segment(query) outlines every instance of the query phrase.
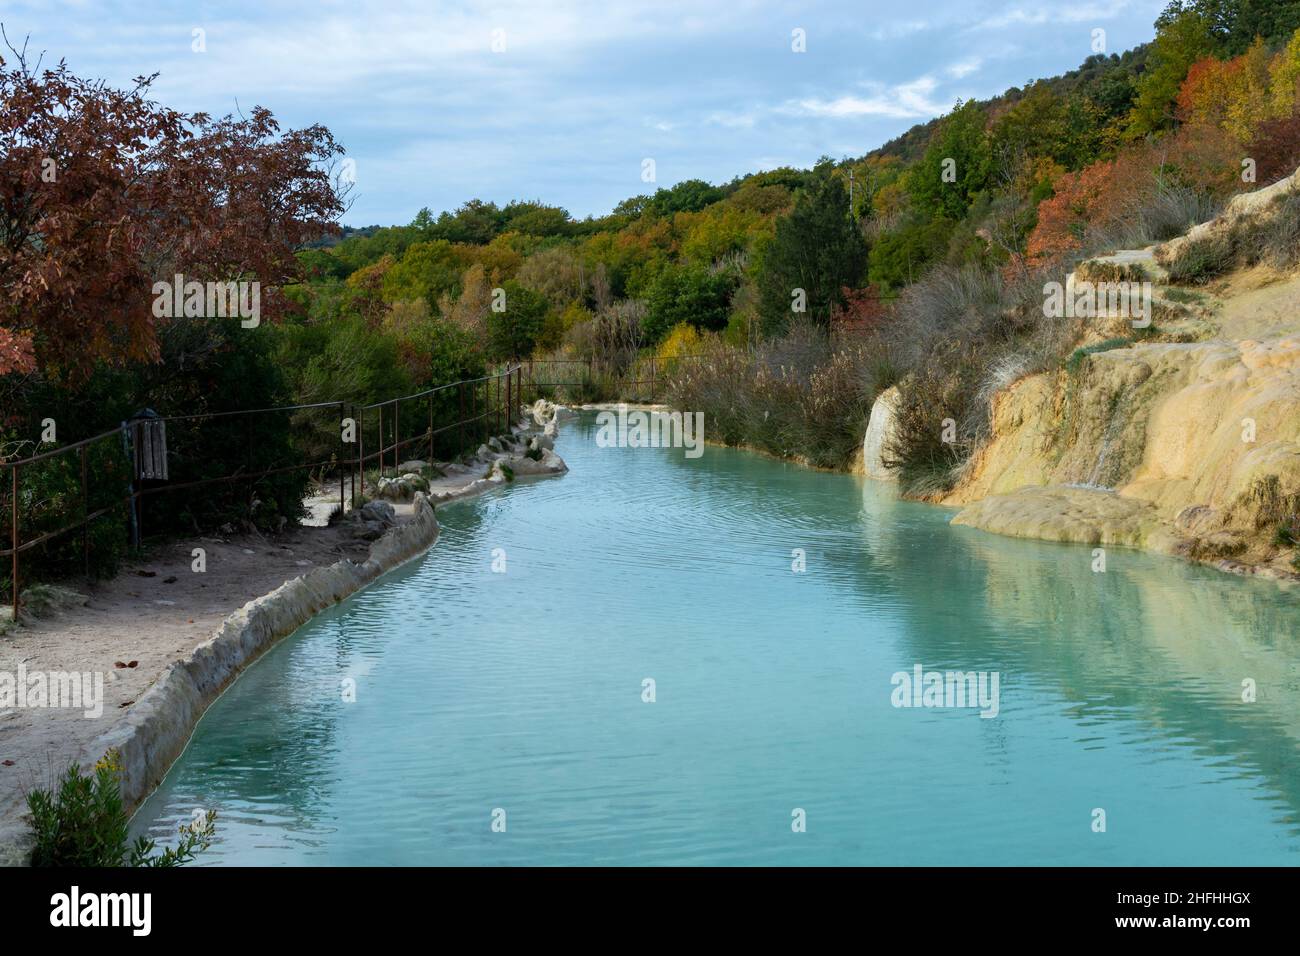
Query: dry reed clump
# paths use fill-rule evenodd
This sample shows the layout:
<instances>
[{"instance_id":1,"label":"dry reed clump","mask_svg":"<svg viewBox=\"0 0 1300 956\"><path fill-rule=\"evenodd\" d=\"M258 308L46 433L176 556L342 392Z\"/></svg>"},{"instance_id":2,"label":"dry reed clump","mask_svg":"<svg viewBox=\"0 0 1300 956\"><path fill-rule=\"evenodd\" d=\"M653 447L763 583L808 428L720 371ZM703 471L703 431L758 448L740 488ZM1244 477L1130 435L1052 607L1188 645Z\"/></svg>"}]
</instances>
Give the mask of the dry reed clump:
<instances>
[{"instance_id":1,"label":"dry reed clump","mask_svg":"<svg viewBox=\"0 0 1300 956\"><path fill-rule=\"evenodd\" d=\"M1291 189L1274 199L1267 207L1197 239L1183 243L1167 263L1170 281L1179 284L1206 284L1237 268L1266 265L1285 273L1300 264L1300 190Z\"/></svg>"},{"instance_id":2,"label":"dry reed clump","mask_svg":"<svg viewBox=\"0 0 1300 956\"><path fill-rule=\"evenodd\" d=\"M1077 321L1045 316L1043 284L1052 276L1044 271L1026 271L1012 279L979 269L939 266L904 293L882 335L895 368L903 369L895 430L884 451L885 466L898 470L901 488L913 496L933 496L950 489L957 479L962 465L991 434L993 402L997 393L1024 376L1056 366L1077 341L1084 327Z\"/></svg>"},{"instance_id":3,"label":"dry reed clump","mask_svg":"<svg viewBox=\"0 0 1300 956\"><path fill-rule=\"evenodd\" d=\"M683 411L704 412L706 435L725 444L758 448L776 455L801 459L820 467L843 468L861 444L872 399L882 386L867 350L860 347L835 347L825 333L813 327L800 326L752 351L710 339L697 359L683 363L669 375L665 386L670 403Z\"/></svg>"}]
</instances>

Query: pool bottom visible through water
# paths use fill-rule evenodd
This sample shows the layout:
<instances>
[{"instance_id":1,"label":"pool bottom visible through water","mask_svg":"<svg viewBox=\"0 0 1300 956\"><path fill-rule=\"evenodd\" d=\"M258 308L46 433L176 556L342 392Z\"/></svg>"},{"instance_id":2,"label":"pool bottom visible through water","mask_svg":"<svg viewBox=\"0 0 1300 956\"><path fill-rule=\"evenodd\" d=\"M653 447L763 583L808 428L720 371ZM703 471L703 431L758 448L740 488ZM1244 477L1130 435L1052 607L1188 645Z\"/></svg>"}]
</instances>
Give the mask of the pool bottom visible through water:
<instances>
[{"instance_id":1,"label":"pool bottom visible through water","mask_svg":"<svg viewBox=\"0 0 1300 956\"><path fill-rule=\"evenodd\" d=\"M1296 597L1283 588L1132 551L1109 549L1105 573L1094 572L1091 548L1009 539L949 525L951 511L898 500L890 487L711 445L695 460L674 448L598 448L591 417L565 424L558 448L572 470L437 509L442 536L429 553L319 616L267 653L208 710L184 754L133 820L134 830L170 843L196 807L218 811L216 840L196 865L826 864L977 865L1291 864L1300 848L1300 659ZM895 707L895 675L917 668L998 675L997 716L969 707ZM1254 703L1242 701L1245 679L1258 689Z\"/></svg>"}]
</instances>

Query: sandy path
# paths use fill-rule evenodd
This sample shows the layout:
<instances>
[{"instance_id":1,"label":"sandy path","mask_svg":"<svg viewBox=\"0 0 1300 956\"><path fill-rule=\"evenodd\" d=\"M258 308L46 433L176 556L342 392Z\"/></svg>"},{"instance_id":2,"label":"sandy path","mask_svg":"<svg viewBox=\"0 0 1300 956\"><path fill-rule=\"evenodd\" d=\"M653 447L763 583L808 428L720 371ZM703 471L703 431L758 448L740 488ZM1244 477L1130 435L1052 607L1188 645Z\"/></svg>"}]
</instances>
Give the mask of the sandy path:
<instances>
[{"instance_id":1,"label":"sandy path","mask_svg":"<svg viewBox=\"0 0 1300 956\"><path fill-rule=\"evenodd\" d=\"M165 667L207 639L231 612L315 566L332 564L345 556L364 561L370 543L352 537L350 528L304 527L275 536L205 537L161 546L143 562L127 564L115 579L87 586L68 582L89 598L87 604L14 629L0 638L0 672L15 673L21 663L28 673L68 671L103 673L103 715L87 718L80 709L15 707L0 711L0 819L10 814L32 786L46 786L159 677ZM192 570L192 548L206 551L206 572ZM135 661L136 667L114 666Z\"/></svg>"},{"instance_id":2,"label":"sandy path","mask_svg":"<svg viewBox=\"0 0 1300 956\"><path fill-rule=\"evenodd\" d=\"M21 664L27 674L68 672L103 674L102 713L88 717L82 708L13 706L0 710L0 833L15 825L25 812L26 793L35 787L49 787L71 762L83 759L90 744L112 728L173 663L210 638L230 614L315 567L331 565L345 558L361 564L370 554L370 541L358 537L356 522L325 526L329 514L339 503L337 483L320 489L303 501L308 513L304 526L280 534L196 538L159 546L143 561L125 564L115 579L90 585L66 582L87 598L86 603L0 634L0 675L16 675ZM442 503L500 487L506 480L494 463L508 464L522 479L567 471L561 458L548 451L541 462L522 457L527 440L541 431L540 423L526 422L511 430L515 438L499 449L480 448L478 457L466 464L440 464L443 475L430 482L429 500ZM413 504L393 502L398 524L410 520ZM206 568L201 574L192 568L194 548L205 550Z\"/></svg>"}]
</instances>

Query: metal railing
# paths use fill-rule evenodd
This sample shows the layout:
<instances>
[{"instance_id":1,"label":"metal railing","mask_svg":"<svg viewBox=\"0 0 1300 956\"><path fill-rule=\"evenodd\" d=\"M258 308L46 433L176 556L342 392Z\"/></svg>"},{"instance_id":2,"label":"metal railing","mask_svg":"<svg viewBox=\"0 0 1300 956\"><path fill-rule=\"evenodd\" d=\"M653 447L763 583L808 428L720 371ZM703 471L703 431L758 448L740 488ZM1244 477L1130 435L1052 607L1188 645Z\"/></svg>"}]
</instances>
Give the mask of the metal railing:
<instances>
[{"instance_id":1,"label":"metal railing","mask_svg":"<svg viewBox=\"0 0 1300 956\"><path fill-rule=\"evenodd\" d=\"M430 461L440 452L455 454L468 442L506 432L526 390L522 365L517 363L497 372L365 406L339 401L258 409L170 416L149 420L165 424L169 481L138 478L131 445L135 419L109 431L21 459L0 461L0 502L7 496L9 523L0 558L10 558L10 603L17 620L21 590L21 555L80 531L83 569L89 578L92 526L102 518L119 517L132 545L138 545L144 536L145 502L150 497L238 482L246 482L251 506L258 484L276 476L306 470L322 478L331 471L338 473L340 509L346 510L349 477L354 507L369 463L375 462L382 477L390 453L396 470L405 449L427 449ZM221 474L207 474L205 450L222 444L228 448L236 440L243 444L244 463ZM255 445L255 437L268 416L287 416L287 428L276 426L271 433L281 440L276 448ZM367 417L375 418L377 443L367 448ZM40 467L44 481L23 483L23 474ZM346 441L345 418L355 420L355 441ZM35 522L38 534L25 541L22 528Z\"/></svg>"}]
</instances>

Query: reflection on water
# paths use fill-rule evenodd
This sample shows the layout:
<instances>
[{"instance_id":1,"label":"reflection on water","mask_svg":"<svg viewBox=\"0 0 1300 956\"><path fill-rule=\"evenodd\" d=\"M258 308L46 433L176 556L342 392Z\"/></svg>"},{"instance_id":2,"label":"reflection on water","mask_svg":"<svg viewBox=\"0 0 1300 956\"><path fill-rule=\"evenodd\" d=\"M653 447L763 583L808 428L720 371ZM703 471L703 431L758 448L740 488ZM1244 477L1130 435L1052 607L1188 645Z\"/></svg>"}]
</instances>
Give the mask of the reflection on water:
<instances>
[{"instance_id":1,"label":"reflection on water","mask_svg":"<svg viewBox=\"0 0 1300 956\"><path fill-rule=\"evenodd\" d=\"M883 487L711 446L700 460L671 449L597 448L589 421L563 435L570 474L440 509L444 535L430 555L319 618L254 666L206 715L185 754L134 824L165 840L196 806L217 808L219 836L205 863L460 864L539 863L1288 864L1300 849L1300 669L1295 592L1133 552L1110 549L1105 573L1093 573L1090 548L1006 539L948 525L948 511L900 501ZM928 670L999 671L1000 715L985 721L973 710L892 708L890 676L919 664ZM791 832L793 809L807 811L807 833ZM1107 832L1092 832L1093 809L1106 810ZM491 831L493 809L506 811L506 833ZM505 550L507 573L491 572L496 548ZM791 572L795 548L806 554L807 572ZM1255 703L1241 701L1245 679L1258 686ZM644 679L655 680L655 702L642 702Z\"/></svg>"}]
</instances>

